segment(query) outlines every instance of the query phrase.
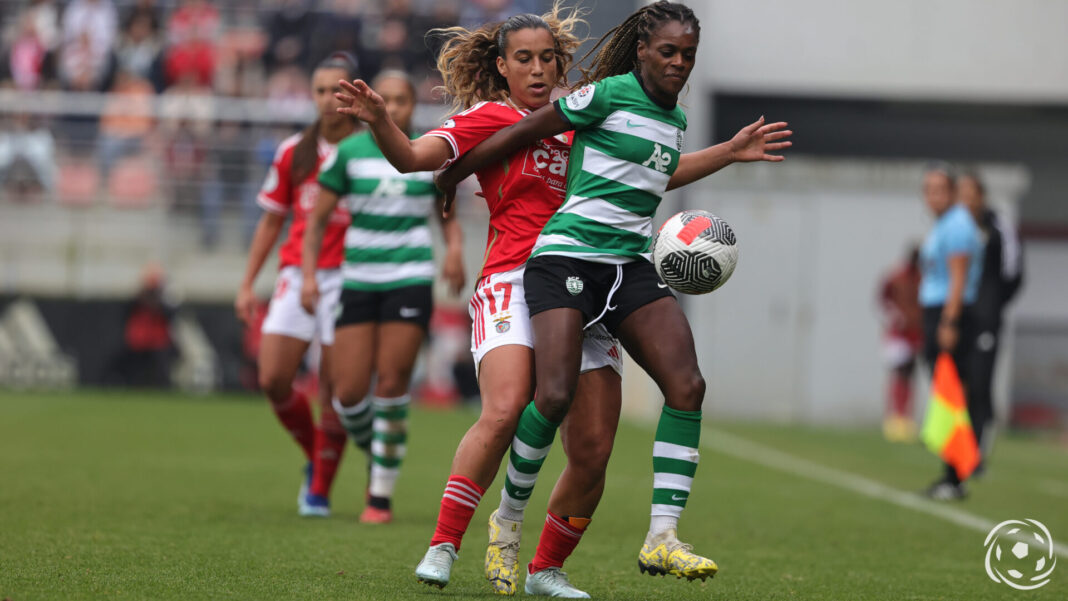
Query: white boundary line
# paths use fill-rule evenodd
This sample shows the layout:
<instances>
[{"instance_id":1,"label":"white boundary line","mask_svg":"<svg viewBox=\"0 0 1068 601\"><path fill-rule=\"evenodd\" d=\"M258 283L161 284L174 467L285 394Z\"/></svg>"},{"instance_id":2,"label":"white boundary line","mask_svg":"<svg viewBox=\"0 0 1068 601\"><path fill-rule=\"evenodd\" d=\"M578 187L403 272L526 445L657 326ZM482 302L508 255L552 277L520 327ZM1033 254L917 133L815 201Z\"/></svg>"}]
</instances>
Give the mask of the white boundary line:
<instances>
[{"instance_id":1,"label":"white boundary line","mask_svg":"<svg viewBox=\"0 0 1068 601\"><path fill-rule=\"evenodd\" d=\"M985 534L989 533L998 523L945 504L929 500L915 493L899 490L861 476L795 457L774 449L715 428L704 427L701 446L740 460L759 464L763 466L834 486L933 516L963 527ZM1053 547L1054 553L1068 559L1068 546L1054 542Z\"/></svg>"}]
</instances>

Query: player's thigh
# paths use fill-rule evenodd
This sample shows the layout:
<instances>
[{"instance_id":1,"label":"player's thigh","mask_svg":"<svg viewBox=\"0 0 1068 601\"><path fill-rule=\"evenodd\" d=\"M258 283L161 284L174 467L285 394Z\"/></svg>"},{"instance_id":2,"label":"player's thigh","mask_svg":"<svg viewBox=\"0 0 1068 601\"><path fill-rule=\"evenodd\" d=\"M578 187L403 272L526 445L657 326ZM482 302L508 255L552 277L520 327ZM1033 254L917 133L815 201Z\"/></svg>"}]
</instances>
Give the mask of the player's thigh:
<instances>
[{"instance_id":1,"label":"player's thigh","mask_svg":"<svg viewBox=\"0 0 1068 601\"><path fill-rule=\"evenodd\" d=\"M378 333L378 324L374 322L362 322L342 325L335 329L331 361L331 382L335 395L344 406L352 406L360 402L368 393L374 366L374 354Z\"/></svg>"},{"instance_id":2,"label":"player's thigh","mask_svg":"<svg viewBox=\"0 0 1068 601\"><path fill-rule=\"evenodd\" d=\"M261 339L258 361L260 386L270 395L287 395L309 345L307 341L281 334L264 334Z\"/></svg>"},{"instance_id":3,"label":"player's thigh","mask_svg":"<svg viewBox=\"0 0 1068 601\"><path fill-rule=\"evenodd\" d=\"M675 298L670 296L660 298L635 310L623 319L619 326L617 334L628 353L654 380L668 400L694 394L694 388L702 386L693 336L689 323Z\"/></svg>"},{"instance_id":4,"label":"player's thigh","mask_svg":"<svg viewBox=\"0 0 1068 601\"><path fill-rule=\"evenodd\" d=\"M389 398L408 393L412 371L426 333L425 329L420 325L398 321L381 323L378 328L379 333L375 349L376 395Z\"/></svg>"},{"instance_id":5,"label":"player's thigh","mask_svg":"<svg viewBox=\"0 0 1068 601\"><path fill-rule=\"evenodd\" d=\"M534 360L533 349L525 345L512 344L495 347L482 358L478 379L482 402L482 406L480 419L490 426L513 434L520 415L533 398L534 390Z\"/></svg>"}]
</instances>

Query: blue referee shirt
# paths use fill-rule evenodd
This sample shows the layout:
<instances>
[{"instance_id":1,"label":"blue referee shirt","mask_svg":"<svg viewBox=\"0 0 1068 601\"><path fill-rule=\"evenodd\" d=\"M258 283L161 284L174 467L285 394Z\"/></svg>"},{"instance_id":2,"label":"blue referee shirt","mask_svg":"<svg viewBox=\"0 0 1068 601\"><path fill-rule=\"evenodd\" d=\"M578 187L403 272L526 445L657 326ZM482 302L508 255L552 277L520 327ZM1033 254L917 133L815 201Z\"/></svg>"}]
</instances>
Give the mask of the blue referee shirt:
<instances>
[{"instance_id":1,"label":"blue referee shirt","mask_svg":"<svg viewBox=\"0 0 1068 601\"><path fill-rule=\"evenodd\" d=\"M921 250L921 264L922 278L919 293L920 304L925 307L939 306L945 304L949 292L950 282L948 260L951 255L967 254L970 258L964 292L964 304L970 304L975 301L981 276L983 247L980 233L970 213L960 204L955 204L940 217L928 235Z\"/></svg>"}]
</instances>

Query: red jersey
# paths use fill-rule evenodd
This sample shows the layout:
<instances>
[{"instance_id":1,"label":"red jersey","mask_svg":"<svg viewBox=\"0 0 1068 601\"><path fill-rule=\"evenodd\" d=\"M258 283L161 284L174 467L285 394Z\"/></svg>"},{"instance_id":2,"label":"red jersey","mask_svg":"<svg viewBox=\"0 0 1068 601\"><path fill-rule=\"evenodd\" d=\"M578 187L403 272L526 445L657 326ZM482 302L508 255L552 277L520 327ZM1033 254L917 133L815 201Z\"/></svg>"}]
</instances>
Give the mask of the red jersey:
<instances>
[{"instance_id":1,"label":"red jersey","mask_svg":"<svg viewBox=\"0 0 1068 601\"><path fill-rule=\"evenodd\" d=\"M320 138L318 146L318 162L315 169L297 186L291 180L291 172L293 151L302 136L298 133L286 139L280 144L257 200L260 207L269 212L284 216L291 211L293 216L287 239L280 248L280 267L301 265L303 237L307 216L313 209L316 203L320 187L317 181L319 168L326 157L335 151L336 146ZM351 217L340 201L325 228L318 264L318 269L337 269L343 260L345 232Z\"/></svg>"},{"instance_id":2,"label":"red jersey","mask_svg":"<svg viewBox=\"0 0 1068 601\"><path fill-rule=\"evenodd\" d=\"M476 173L490 212L486 251L480 277L510 270L524 264L529 257L538 236L549 219L562 203L566 187L567 167L572 139L572 131L544 139ZM482 102L448 120L441 127L425 134L443 138L449 142L456 160L497 131L518 121L530 112L501 102Z\"/></svg>"}]
</instances>

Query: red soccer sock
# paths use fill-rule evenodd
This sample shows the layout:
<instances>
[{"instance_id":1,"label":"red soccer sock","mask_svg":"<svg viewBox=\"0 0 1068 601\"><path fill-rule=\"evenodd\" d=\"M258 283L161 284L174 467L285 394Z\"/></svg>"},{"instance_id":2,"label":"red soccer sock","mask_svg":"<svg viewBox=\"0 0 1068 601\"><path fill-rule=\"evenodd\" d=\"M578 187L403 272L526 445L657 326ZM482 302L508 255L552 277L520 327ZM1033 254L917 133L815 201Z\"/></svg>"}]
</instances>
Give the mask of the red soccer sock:
<instances>
[{"instance_id":1,"label":"red soccer sock","mask_svg":"<svg viewBox=\"0 0 1068 601\"><path fill-rule=\"evenodd\" d=\"M287 400L281 403L271 403L272 408L281 423L301 447L308 461L312 461L314 454L315 427L310 407L306 397L294 389Z\"/></svg>"},{"instance_id":2,"label":"red soccer sock","mask_svg":"<svg viewBox=\"0 0 1068 601\"><path fill-rule=\"evenodd\" d=\"M316 431L315 441L313 477L310 489L310 493L324 497L329 497L330 491L343 454L347 444L347 435L332 407L325 407L321 410L319 427Z\"/></svg>"},{"instance_id":3,"label":"red soccer sock","mask_svg":"<svg viewBox=\"0 0 1068 601\"><path fill-rule=\"evenodd\" d=\"M910 379L894 374L891 379L891 388L890 392L893 414L897 416L906 417L911 417L912 388Z\"/></svg>"},{"instance_id":4,"label":"red soccer sock","mask_svg":"<svg viewBox=\"0 0 1068 601\"><path fill-rule=\"evenodd\" d=\"M551 567L560 568L576 547L591 520L587 518L571 517L565 519L558 516L549 511L537 547L535 555L528 567L529 574L533 574Z\"/></svg>"},{"instance_id":5,"label":"red soccer sock","mask_svg":"<svg viewBox=\"0 0 1068 601\"><path fill-rule=\"evenodd\" d=\"M430 542L431 546L447 542L452 543L456 550L460 549L462 538L485 491L486 490L464 476L452 475L448 481L443 495L435 532Z\"/></svg>"}]
</instances>

